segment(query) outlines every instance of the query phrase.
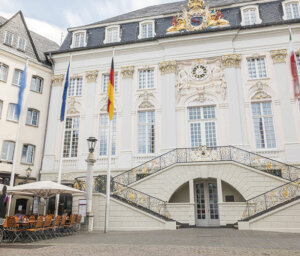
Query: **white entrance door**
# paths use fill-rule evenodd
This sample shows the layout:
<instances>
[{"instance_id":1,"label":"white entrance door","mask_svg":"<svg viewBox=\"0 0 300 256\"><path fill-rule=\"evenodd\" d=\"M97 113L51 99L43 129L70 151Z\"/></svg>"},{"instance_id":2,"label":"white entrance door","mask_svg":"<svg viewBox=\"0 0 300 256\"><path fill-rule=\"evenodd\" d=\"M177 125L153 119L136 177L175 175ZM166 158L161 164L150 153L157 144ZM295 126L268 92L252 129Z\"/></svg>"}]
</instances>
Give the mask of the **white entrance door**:
<instances>
[{"instance_id":1,"label":"white entrance door","mask_svg":"<svg viewBox=\"0 0 300 256\"><path fill-rule=\"evenodd\" d=\"M202 182L196 183L195 187L196 191L196 220L197 226L219 226L219 218L218 201L217 186L216 182L204 181L206 182Z\"/></svg>"}]
</instances>

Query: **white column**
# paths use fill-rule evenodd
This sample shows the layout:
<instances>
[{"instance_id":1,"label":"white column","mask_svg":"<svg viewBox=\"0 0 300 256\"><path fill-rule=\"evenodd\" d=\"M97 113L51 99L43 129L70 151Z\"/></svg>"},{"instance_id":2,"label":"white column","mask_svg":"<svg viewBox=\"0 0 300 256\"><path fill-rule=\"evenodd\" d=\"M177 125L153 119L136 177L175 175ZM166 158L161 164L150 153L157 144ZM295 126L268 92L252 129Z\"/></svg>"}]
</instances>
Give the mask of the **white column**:
<instances>
[{"instance_id":1,"label":"white column","mask_svg":"<svg viewBox=\"0 0 300 256\"><path fill-rule=\"evenodd\" d=\"M271 52L271 56L273 60L274 65L273 65L275 77L274 81L277 88L280 101L281 116L284 133L284 145L286 156L286 162L299 162L299 158L300 144L297 135L295 119L293 113L293 108L291 102L294 98L293 83L291 73L289 66L289 61L286 61L287 51L285 50L275 50Z\"/></svg>"},{"instance_id":2,"label":"white column","mask_svg":"<svg viewBox=\"0 0 300 256\"><path fill-rule=\"evenodd\" d=\"M189 180L189 189L190 203L193 204L195 203L194 188L194 180Z\"/></svg>"},{"instance_id":3,"label":"white column","mask_svg":"<svg viewBox=\"0 0 300 256\"><path fill-rule=\"evenodd\" d=\"M55 168L55 163L56 153L59 154L60 144L61 139L59 135L57 138L57 134L60 130L61 125L59 124L59 120L61 108L61 99L63 87L62 85L64 80L64 75L54 75L51 88L51 95L49 109L48 119L47 130L45 143L45 147L43 163L42 170L45 171L53 171ZM59 159L59 155L57 155L57 159Z\"/></svg>"},{"instance_id":4,"label":"white column","mask_svg":"<svg viewBox=\"0 0 300 256\"><path fill-rule=\"evenodd\" d=\"M222 180L218 178L217 180L217 184L218 198L218 203L223 203L223 197L222 184Z\"/></svg>"},{"instance_id":5,"label":"white column","mask_svg":"<svg viewBox=\"0 0 300 256\"><path fill-rule=\"evenodd\" d=\"M161 73L161 84L160 82L161 94L162 117L161 130L162 134L161 139L161 147L162 153L173 149L177 147L177 139L176 132L177 134L176 115L176 73L175 75L176 69L176 61L165 61L167 62L160 63L159 66Z\"/></svg>"},{"instance_id":6,"label":"white column","mask_svg":"<svg viewBox=\"0 0 300 256\"><path fill-rule=\"evenodd\" d=\"M246 123L246 116L244 106L244 98L242 86L243 86L240 65L241 59L241 55L237 54L228 55L222 56L222 61L225 68L225 75L227 86L228 109L229 113L228 120L229 124L230 138L230 144L238 147L247 148L249 147L247 132Z\"/></svg>"},{"instance_id":7,"label":"white column","mask_svg":"<svg viewBox=\"0 0 300 256\"><path fill-rule=\"evenodd\" d=\"M121 83L122 87L122 91L120 100L122 105L122 130L117 132L120 132L121 143L120 148L119 166L126 168L132 168L132 119L131 115L132 109L133 80L134 68L132 65L127 67L122 67L122 72L121 70L122 78Z\"/></svg>"},{"instance_id":8,"label":"white column","mask_svg":"<svg viewBox=\"0 0 300 256\"><path fill-rule=\"evenodd\" d=\"M99 113L99 109L97 109L97 105L98 101L97 97L94 96L97 95L97 86L98 70L93 70L85 72L85 77L83 85L85 87L85 91L86 95L83 98L83 102L79 102L74 103L74 106L70 106L75 111L79 112L81 108L80 130L82 131L82 135L80 135L80 142L83 147L80 152L84 154L79 154L80 159L77 168L83 170L86 168L85 158L86 160L88 149L88 145L86 142L87 138L92 137L90 136L98 138L99 125L95 124L95 120L98 120L97 115ZM95 153L100 151L95 149ZM79 103L84 105L80 107Z\"/></svg>"}]
</instances>

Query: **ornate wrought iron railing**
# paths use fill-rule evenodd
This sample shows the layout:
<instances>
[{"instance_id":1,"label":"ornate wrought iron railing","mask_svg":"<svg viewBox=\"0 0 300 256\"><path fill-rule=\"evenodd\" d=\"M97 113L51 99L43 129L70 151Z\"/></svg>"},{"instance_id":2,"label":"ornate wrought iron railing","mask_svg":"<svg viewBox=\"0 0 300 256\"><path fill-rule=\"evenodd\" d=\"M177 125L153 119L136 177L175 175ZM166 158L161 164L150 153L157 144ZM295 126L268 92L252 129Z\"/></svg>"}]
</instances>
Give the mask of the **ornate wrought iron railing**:
<instances>
[{"instance_id":1,"label":"ornate wrought iron railing","mask_svg":"<svg viewBox=\"0 0 300 256\"><path fill-rule=\"evenodd\" d=\"M290 181L297 179L300 175L300 168L295 167L251 152L232 146L210 147L203 146L198 148L189 148L175 149L151 160L132 169L114 177L114 181L127 186L137 181L173 165L177 163L209 162L220 161L233 161L240 164L251 167L256 169L273 175L278 176Z\"/></svg>"},{"instance_id":2,"label":"ornate wrought iron railing","mask_svg":"<svg viewBox=\"0 0 300 256\"><path fill-rule=\"evenodd\" d=\"M296 180L275 188L262 194L250 199L246 201L247 205L245 210L243 214L243 220L247 220L264 213L265 212L283 204L291 201L296 198L300 197L300 178Z\"/></svg>"},{"instance_id":3,"label":"ornate wrought iron railing","mask_svg":"<svg viewBox=\"0 0 300 256\"><path fill-rule=\"evenodd\" d=\"M153 214L153 213L157 216L166 219L170 219L170 215L167 209L167 202L157 198L144 193L135 189L128 187L125 185L115 182L111 181L111 191L116 198L127 203L143 210L145 210ZM94 176L93 191L102 193L106 194L106 175ZM74 182L74 188L84 191L86 190L86 177L77 177Z\"/></svg>"},{"instance_id":4,"label":"ornate wrought iron railing","mask_svg":"<svg viewBox=\"0 0 300 256\"><path fill-rule=\"evenodd\" d=\"M128 203L133 205L144 210L149 211L156 214L161 217L163 217L166 219L170 219L170 215L167 209L167 202L157 198L149 195L137 190L117 182L114 182L114 187L113 185L114 190L113 193L116 197L120 198Z\"/></svg>"}]
</instances>

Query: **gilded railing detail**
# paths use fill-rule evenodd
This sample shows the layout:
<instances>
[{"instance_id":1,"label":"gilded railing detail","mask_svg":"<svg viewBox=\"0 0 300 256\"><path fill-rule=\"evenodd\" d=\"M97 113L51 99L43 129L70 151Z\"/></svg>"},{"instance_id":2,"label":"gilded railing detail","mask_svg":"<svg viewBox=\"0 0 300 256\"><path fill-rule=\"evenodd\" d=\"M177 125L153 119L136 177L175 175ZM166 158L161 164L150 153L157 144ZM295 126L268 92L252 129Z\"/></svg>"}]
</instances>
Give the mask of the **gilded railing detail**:
<instances>
[{"instance_id":1,"label":"gilded railing detail","mask_svg":"<svg viewBox=\"0 0 300 256\"><path fill-rule=\"evenodd\" d=\"M269 191L265 193L248 200L247 201L247 206L243 214L243 219L246 219L253 216L254 215L261 213L271 208L281 204L289 201L296 197L300 196L300 179L296 180L288 183L276 188Z\"/></svg>"},{"instance_id":2,"label":"gilded railing detail","mask_svg":"<svg viewBox=\"0 0 300 256\"><path fill-rule=\"evenodd\" d=\"M175 149L150 161L145 163L119 175L114 177L114 181L125 185L129 185L148 176L178 163L208 162L223 161L232 161L273 175L278 176L291 181L300 177L300 169L296 167L292 166L249 152L248 151L231 146L219 147L210 147L203 146L196 148L191 148Z\"/></svg>"}]
</instances>

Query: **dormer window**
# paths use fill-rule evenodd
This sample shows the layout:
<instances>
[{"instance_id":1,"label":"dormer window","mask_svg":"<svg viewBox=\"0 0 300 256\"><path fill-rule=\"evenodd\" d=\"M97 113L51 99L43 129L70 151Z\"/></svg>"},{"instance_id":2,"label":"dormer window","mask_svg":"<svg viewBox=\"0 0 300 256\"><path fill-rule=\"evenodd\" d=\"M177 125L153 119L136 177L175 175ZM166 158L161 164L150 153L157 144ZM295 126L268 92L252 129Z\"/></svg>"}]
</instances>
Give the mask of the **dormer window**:
<instances>
[{"instance_id":1,"label":"dormer window","mask_svg":"<svg viewBox=\"0 0 300 256\"><path fill-rule=\"evenodd\" d=\"M248 6L241 8L242 20L241 26L247 26L256 24L260 24L262 21L259 16L259 11L258 6L254 5L252 6Z\"/></svg>"},{"instance_id":2,"label":"dormer window","mask_svg":"<svg viewBox=\"0 0 300 256\"><path fill-rule=\"evenodd\" d=\"M7 32L6 30L5 35L4 43L9 46L12 46L13 42L14 35L12 35L14 34L8 31Z\"/></svg>"},{"instance_id":3,"label":"dormer window","mask_svg":"<svg viewBox=\"0 0 300 256\"><path fill-rule=\"evenodd\" d=\"M287 0L289 1L284 1L282 2L284 14L283 18L284 20L295 19L300 18L299 1L297 0Z\"/></svg>"},{"instance_id":4,"label":"dormer window","mask_svg":"<svg viewBox=\"0 0 300 256\"><path fill-rule=\"evenodd\" d=\"M78 31L73 34L73 48L76 48L85 47L87 43L86 36L86 31Z\"/></svg>"},{"instance_id":5,"label":"dormer window","mask_svg":"<svg viewBox=\"0 0 300 256\"><path fill-rule=\"evenodd\" d=\"M121 41L120 34L120 26L110 26L112 27L107 27L106 30L104 43L112 43L119 42Z\"/></svg>"},{"instance_id":6,"label":"dormer window","mask_svg":"<svg viewBox=\"0 0 300 256\"><path fill-rule=\"evenodd\" d=\"M143 21L145 22L141 22L139 26L139 30L140 32L138 38L140 39L147 38L151 38L155 36L155 25L154 21Z\"/></svg>"},{"instance_id":7,"label":"dormer window","mask_svg":"<svg viewBox=\"0 0 300 256\"><path fill-rule=\"evenodd\" d=\"M23 38L19 37L18 40L18 48L17 49L21 51L25 52L26 42L27 41Z\"/></svg>"}]
</instances>

